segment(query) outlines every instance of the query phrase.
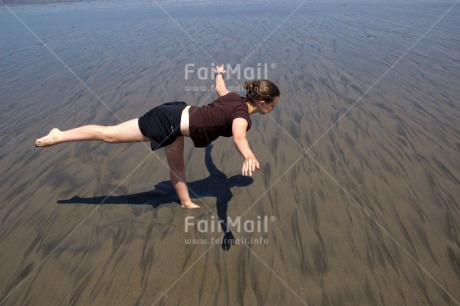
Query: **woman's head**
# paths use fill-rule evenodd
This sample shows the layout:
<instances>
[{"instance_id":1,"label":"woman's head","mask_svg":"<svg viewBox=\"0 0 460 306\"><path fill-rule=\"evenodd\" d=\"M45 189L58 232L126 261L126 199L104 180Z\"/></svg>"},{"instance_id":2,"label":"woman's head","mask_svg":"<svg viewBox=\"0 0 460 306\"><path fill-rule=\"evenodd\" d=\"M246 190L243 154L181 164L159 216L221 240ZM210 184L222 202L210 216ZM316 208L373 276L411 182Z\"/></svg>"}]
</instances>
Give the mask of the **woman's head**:
<instances>
[{"instance_id":1,"label":"woman's head","mask_svg":"<svg viewBox=\"0 0 460 306\"><path fill-rule=\"evenodd\" d=\"M264 114L271 112L277 103L279 99L280 93L278 88L275 84L268 80L255 80L248 82L246 82L244 86L247 92L246 95L247 100L255 107L259 113Z\"/></svg>"}]
</instances>

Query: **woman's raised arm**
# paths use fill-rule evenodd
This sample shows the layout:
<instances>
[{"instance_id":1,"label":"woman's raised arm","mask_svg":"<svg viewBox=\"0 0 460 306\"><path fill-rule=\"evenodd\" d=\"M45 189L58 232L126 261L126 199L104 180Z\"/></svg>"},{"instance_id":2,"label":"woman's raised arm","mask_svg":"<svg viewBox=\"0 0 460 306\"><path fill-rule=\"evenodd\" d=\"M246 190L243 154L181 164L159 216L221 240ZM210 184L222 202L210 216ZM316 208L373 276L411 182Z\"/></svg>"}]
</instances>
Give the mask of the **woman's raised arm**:
<instances>
[{"instance_id":1,"label":"woman's raised arm","mask_svg":"<svg viewBox=\"0 0 460 306\"><path fill-rule=\"evenodd\" d=\"M226 72L223 65L219 65L221 66L216 66L216 68L214 70L216 82L216 91L219 96L220 97L225 95L229 93L229 92L226 87L223 76Z\"/></svg>"}]
</instances>

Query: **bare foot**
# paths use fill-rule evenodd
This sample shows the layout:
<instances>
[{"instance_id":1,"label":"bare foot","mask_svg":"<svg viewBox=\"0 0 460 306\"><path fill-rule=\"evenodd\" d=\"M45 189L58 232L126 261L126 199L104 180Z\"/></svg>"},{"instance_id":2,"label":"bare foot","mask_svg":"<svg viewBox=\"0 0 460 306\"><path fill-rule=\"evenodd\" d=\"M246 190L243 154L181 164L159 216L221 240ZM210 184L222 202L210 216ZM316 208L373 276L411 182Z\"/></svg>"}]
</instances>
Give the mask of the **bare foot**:
<instances>
[{"instance_id":1,"label":"bare foot","mask_svg":"<svg viewBox=\"0 0 460 306\"><path fill-rule=\"evenodd\" d=\"M36 140L35 145L37 147L48 147L57 144L57 135L61 133L61 132L59 129L55 128L53 129L52 129L48 135L43 137Z\"/></svg>"},{"instance_id":2,"label":"bare foot","mask_svg":"<svg viewBox=\"0 0 460 306\"><path fill-rule=\"evenodd\" d=\"M192 202L188 202L190 203L185 203L180 205L184 208L192 209L196 208L200 208L201 207L197 205Z\"/></svg>"}]
</instances>

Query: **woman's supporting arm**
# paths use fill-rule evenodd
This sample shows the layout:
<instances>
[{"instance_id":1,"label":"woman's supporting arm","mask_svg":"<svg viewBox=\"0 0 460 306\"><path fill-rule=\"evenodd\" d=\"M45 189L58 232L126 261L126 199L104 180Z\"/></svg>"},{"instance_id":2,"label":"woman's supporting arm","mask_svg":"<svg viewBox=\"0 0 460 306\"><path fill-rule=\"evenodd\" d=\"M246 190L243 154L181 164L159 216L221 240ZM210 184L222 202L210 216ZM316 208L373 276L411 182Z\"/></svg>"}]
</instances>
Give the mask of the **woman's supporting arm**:
<instances>
[{"instance_id":1,"label":"woman's supporting arm","mask_svg":"<svg viewBox=\"0 0 460 306\"><path fill-rule=\"evenodd\" d=\"M242 169L242 175L247 176L252 176L252 174L256 169L260 169L259 163L250 148L246 136L246 131L248 126L248 122L243 118L237 118L233 120L232 130L234 141L235 146L245 159Z\"/></svg>"}]
</instances>

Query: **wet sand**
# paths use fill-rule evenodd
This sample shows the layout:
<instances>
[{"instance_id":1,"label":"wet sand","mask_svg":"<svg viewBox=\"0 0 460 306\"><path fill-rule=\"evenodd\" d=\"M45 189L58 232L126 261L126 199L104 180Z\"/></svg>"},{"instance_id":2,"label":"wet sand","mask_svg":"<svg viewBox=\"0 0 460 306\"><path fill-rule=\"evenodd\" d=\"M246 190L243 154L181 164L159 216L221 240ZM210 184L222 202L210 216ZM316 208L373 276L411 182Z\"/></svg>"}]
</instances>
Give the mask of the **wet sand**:
<instances>
[{"instance_id":1,"label":"wet sand","mask_svg":"<svg viewBox=\"0 0 460 306\"><path fill-rule=\"evenodd\" d=\"M0 7L0 166L2 170L0 189L0 305L428 305L458 305L460 300L460 201L460 6L451 1L429 2L303 2L226 5L170 3L159 6L148 2L92 2ZM145 143L112 145L90 142L65 144L46 149L34 148L34 141L54 127L66 129L85 124L115 124L141 115L152 107L168 101L183 100L195 106L211 102L217 95L212 92L193 91L193 86L210 86L213 80L200 80L196 73L185 81L184 68L187 63L208 67L213 63L242 64L242 68L268 63L267 77L279 85L283 98L270 116L253 116L253 126L247 137L262 167L251 180L238 176L243 161L229 139L218 139L211 150L197 149L186 139L185 157L192 196L202 209L191 211L181 209L172 191L163 150L153 154ZM256 230L231 228L238 243L223 251L219 226L205 232L200 231L198 220L211 226L220 216L252 222ZM244 83L233 76L227 83L228 87Z\"/></svg>"}]
</instances>

